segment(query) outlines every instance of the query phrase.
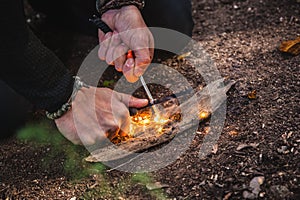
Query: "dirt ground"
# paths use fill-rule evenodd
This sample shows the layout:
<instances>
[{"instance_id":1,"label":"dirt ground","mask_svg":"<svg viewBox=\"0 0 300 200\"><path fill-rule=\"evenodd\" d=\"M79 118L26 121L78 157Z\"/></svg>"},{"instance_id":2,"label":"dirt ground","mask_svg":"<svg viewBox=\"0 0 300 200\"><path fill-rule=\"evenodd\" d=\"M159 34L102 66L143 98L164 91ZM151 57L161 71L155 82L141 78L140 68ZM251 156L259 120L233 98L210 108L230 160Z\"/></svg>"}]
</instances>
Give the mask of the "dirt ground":
<instances>
[{"instance_id":1,"label":"dirt ground","mask_svg":"<svg viewBox=\"0 0 300 200\"><path fill-rule=\"evenodd\" d=\"M193 38L199 42L213 59L222 76L237 81L228 94L226 122L221 137L211 153L204 159L200 160L198 154L209 123L201 124L194 140L188 151L171 165L150 174L129 174L102 167L91 170L79 179L72 176L88 166L82 159L88 154L83 149L73 146L65 140L59 142L69 151L59 149L52 141L40 144L30 141L21 141L16 138L1 142L0 153L0 199L139 199L256 199L300 199L300 71L300 56L292 56L279 52L278 47L282 41L294 39L300 36L300 4L295 0L241 0L237 1L227 0L193 0L193 13L195 24ZM42 39L63 61L75 73L84 57L97 43L97 38L73 33L69 31L48 27L46 33L41 34ZM247 94L253 90L257 90L257 98L250 100ZM27 128L26 132L39 134L43 131ZM53 130L53 125L48 122L42 130ZM108 80L113 80L117 74L112 71ZM71 160L73 164L70 169L65 166ZM150 185L160 185L157 190ZM37 27L37 33L44 32Z\"/></svg>"}]
</instances>

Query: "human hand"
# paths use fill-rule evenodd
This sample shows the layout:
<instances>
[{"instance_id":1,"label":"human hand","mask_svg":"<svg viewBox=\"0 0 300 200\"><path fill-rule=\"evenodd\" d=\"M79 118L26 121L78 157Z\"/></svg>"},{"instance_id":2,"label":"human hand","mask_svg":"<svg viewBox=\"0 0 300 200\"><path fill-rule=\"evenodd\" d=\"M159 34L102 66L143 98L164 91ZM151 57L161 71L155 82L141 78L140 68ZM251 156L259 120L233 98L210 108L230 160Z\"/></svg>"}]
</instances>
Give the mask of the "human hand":
<instances>
[{"instance_id":1,"label":"human hand","mask_svg":"<svg viewBox=\"0 0 300 200\"><path fill-rule=\"evenodd\" d=\"M139 78L144 73L151 62L153 57L154 51L154 40L152 35L150 31L146 25L140 12L137 7L133 6L125 6L120 9L116 10L110 10L102 15L102 20L115 32L105 34L99 29L99 38L100 46L98 54L101 60L105 60L108 64L115 65L116 70L123 73L126 78L129 82L136 82ZM126 52L131 49L134 53L135 58L126 58Z\"/></svg>"},{"instance_id":2,"label":"human hand","mask_svg":"<svg viewBox=\"0 0 300 200\"><path fill-rule=\"evenodd\" d=\"M90 88L83 88L79 90L74 101L72 103L72 108L63 116L55 121L56 124L60 132L69 140L75 144L92 145L103 140L107 137L111 136L107 134L117 134L120 130L128 134L129 123L130 123L128 107L134 107L138 108L146 106L148 103L148 99L138 99L128 95L115 92L109 89L92 87Z\"/></svg>"}]
</instances>

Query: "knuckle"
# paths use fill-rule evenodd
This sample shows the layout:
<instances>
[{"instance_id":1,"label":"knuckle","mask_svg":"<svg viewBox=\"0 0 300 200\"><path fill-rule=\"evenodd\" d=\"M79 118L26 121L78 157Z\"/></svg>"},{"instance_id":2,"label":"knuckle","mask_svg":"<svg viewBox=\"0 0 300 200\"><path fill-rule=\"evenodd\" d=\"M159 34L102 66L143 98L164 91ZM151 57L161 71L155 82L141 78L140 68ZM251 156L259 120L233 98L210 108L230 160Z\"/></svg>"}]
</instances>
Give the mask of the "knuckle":
<instances>
[{"instance_id":1,"label":"knuckle","mask_svg":"<svg viewBox=\"0 0 300 200\"><path fill-rule=\"evenodd\" d=\"M150 57L146 57L148 58L143 58L137 59L137 67L146 68L151 62L151 61Z\"/></svg>"},{"instance_id":2,"label":"knuckle","mask_svg":"<svg viewBox=\"0 0 300 200\"><path fill-rule=\"evenodd\" d=\"M113 56L113 49L110 48L107 53L106 58L106 62L111 65L114 63L115 59Z\"/></svg>"}]
</instances>

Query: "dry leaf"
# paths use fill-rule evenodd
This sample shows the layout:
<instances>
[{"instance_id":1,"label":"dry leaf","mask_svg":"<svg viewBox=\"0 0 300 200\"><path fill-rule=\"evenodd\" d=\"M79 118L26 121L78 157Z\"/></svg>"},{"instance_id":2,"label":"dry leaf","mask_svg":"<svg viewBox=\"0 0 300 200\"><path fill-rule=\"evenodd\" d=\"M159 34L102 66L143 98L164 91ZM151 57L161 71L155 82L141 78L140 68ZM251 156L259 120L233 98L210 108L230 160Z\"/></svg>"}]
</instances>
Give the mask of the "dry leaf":
<instances>
[{"instance_id":1,"label":"dry leaf","mask_svg":"<svg viewBox=\"0 0 300 200\"><path fill-rule=\"evenodd\" d=\"M248 98L252 100L257 98L257 92L258 91L254 90L249 93L248 94Z\"/></svg>"},{"instance_id":2,"label":"dry leaf","mask_svg":"<svg viewBox=\"0 0 300 200\"><path fill-rule=\"evenodd\" d=\"M300 53L300 38L299 36L296 40L292 40L283 42L282 43L280 46L280 51L287 53L289 53L293 55L299 55Z\"/></svg>"},{"instance_id":3,"label":"dry leaf","mask_svg":"<svg viewBox=\"0 0 300 200\"><path fill-rule=\"evenodd\" d=\"M188 53L185 53L181 55L177 56L177 60L180 61L184 60L185 58L190 56L192 53L190 52L186 52Z\"/></svg>"},{"instance_id":4,"label":"dry leaf","mask_svg":"<svg viewBox=\"0 0 300 200\"><path fill-rule=\"evenodd\" d=\"M237 149L235 150L240 151L246 148L256 148L260 145L259 144L253 143L249 144L240 144L237 148Z\"/></svg>"}]
</instances>

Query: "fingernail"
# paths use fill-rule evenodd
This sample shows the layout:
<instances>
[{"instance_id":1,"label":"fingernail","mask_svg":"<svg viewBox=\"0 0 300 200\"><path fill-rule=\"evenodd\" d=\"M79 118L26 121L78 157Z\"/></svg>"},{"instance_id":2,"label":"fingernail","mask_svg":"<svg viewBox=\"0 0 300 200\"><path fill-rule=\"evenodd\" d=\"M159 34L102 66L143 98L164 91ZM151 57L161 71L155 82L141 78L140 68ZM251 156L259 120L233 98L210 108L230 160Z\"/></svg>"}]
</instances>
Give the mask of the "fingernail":
<instances>
[{"instance_id":1,"label":"fingernail","mask_svg":"<svg viewBox=\"0 0 300 200\"><path fill-rule=\"evenodd\" d=\"M149 104L148 103L148 100L146 99L139 99L139 103L145 105Z\"/></svg>"},{"instance_id":2,"label":"fingernail","mask_svg":"<svg viewBox=\"0 0 300 200\"><path fill-rule=\"evenodd\" d=\"M134 66L134 60L132 59L128 59L126 63L126 66L129 68L133 68Z\"/></svg>"},{"instance_id":3,"label":"fingernail","mask_svg":"<svg viewBox=\"0 0 300 200\"><path fill-rule=\"evenodd\" d=\"M119 72L122 72L122 66L119 66L115 65L115 69Z\"/></svg>"}]
</instances>

